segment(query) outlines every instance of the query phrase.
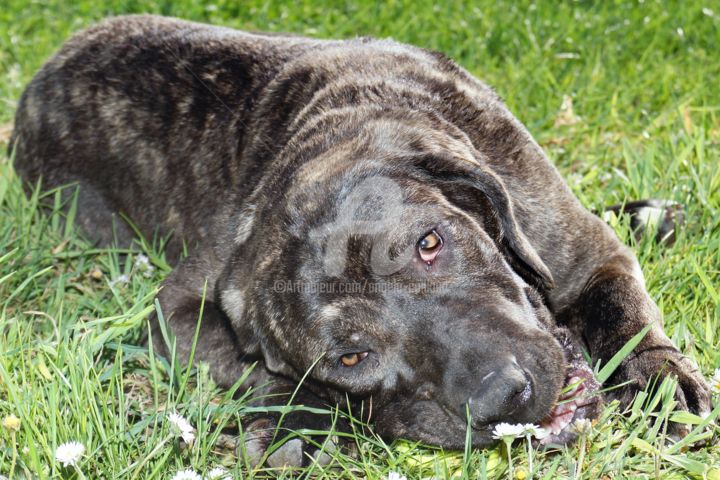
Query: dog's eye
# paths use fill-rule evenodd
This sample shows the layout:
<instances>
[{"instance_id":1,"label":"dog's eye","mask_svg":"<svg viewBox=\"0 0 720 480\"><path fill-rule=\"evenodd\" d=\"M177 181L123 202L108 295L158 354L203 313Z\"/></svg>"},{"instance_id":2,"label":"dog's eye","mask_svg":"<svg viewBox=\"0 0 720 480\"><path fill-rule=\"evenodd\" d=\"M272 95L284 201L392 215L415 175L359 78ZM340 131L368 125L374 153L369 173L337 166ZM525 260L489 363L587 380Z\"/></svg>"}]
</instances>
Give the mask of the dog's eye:
<instances>
[{"instance_id":1,"label":"dog's eye","mask_svg":"<svg viewBox=\"0 0 720 480\"><path fill-rule=\"evenodd\" d=\"M343 365L347 367L351 367L356 365L366 358L368 355L368 351L364 352L359 352L346 354L341 356L340 360Z\"/></svg>"},{"instance_id":2,"label":"dog's eye","mask_svg":"<svg viewBox=\"0 0 720 480\"><path fill-rule=\"evenodd\" d=\"M443 238L434 230L433 230L418 242L418 250L422 260L427 263L431 263L442 248L443 244Z\"/></svg>"}]
</instances>

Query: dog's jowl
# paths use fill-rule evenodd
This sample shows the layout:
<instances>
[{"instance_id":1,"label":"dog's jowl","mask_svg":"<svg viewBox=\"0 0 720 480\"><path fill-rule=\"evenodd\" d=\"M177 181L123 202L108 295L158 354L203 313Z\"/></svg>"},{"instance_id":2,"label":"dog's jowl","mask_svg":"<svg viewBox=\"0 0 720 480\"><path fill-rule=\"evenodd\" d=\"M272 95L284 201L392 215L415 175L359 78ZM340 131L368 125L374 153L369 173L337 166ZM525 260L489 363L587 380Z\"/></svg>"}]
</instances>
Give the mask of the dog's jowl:
<instances>
[{"instance_id":1,"label":"dog's jowl","mask_svg":"<svg viewBox=\"0 0 720 480\"><path fill-rule=\"evenodd\" d=\"M599 413L598 386L581 351L604 363L649 323L653 327L608 383L629 383L609 394L626 402L656 376L677 375L679 407L702 415L710 409L709 390L696 366L676 349L663 332L659 310L648 295L637 260L604 223L582 207L530 135L489 88L441 54L385 40L320 41L301 37L254 34L153 16L132 16L110 19L73 37L37 74L20 100L12 142L16 170L30 186L42 178L43 187L79 185L77 220L91 239L105 245L113 240L113 223L119 242L129 242L134 235L118 214L127 215L147 237L172 234L166 253L177 263L158 296L182 362L188 359L206 283L207 295L195 359L209 364L219 384L232 385L253 362L259 362L245 385L259 387L266 404L284 404L307 373L295 402L313 406L347 404L366 415L383 437L413 439L453 449L464 445L469 421L474 445L487 445L498 422L534 422L553 430L545 443L571 441L570 421ZM262 458L277 418L269 414L248 420L245 448L252 462ZM312 448L296 439L267 460L271 464L311 462ZM285 428L328 428L329 417L299 411L284 417ZM162 335L155 331L156 349L168 354ZM569 393L560 393L567 384L579 384ZM190 255L180 257L184 241Z\"/></svg>"}]
</instances>

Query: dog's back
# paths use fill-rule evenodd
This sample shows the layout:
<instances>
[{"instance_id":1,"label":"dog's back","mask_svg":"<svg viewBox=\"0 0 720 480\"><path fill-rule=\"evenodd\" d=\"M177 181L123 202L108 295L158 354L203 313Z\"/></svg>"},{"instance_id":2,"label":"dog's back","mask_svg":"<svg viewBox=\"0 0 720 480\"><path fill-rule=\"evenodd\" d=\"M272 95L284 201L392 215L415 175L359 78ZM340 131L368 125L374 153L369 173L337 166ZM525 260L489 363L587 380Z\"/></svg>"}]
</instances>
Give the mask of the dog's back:
<instances>
[{"instance_id":1,"label":"dog's back","mask_svg":"<svg viewBox=\"0 0 720 480\"><path fill-rule=\"evenodd\" d=\"M141 15L109 19L72 37L33 79L20 100L10 148L15 153L15 168L27 184L35 184L41 177L44 189L71 184L80 184L80 223L103 243L109 243L111 216L119 211L129 216L145 235L173 232L176 238L194 242L204 239L217 219L219 204L239 204L249 195L280 148L284 147L292 131L291 125L319 92L332 83L335 91L325 96L344 95L351 99L364 89L360 83L381 85L389 70L412 72L425 65L431 73L440 65L460 71L454 64L422 50L393 42L367 39L324 41L292 36L255 34L161 17ZM394 100L377 92L383 103ZM98 231L99 225L108 225L108 232ZM320 102L318 110L329 107L327 102ZM409 91L418 86L402 86Z\"/></svg>"}]
</instances>

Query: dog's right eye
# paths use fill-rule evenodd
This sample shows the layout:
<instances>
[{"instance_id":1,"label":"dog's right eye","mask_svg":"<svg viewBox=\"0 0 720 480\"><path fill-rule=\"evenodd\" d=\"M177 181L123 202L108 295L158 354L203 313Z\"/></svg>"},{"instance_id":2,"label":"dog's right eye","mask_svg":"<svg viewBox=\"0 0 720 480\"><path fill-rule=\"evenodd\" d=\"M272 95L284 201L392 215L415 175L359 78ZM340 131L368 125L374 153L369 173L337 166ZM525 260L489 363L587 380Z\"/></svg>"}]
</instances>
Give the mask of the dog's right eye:
<instances>
[{"instance_id":1,"label":"dog's right eye","mask_svg":"<svg viewBox=\"0 0 720 480\"><path fill-rule=\"evenodd\" d=\"M356 365L366 358L369 352L365 351L366 352L358 352L346 354L341 356L340 360L343 365L347 367L352 367Z\"/></svg>"},{"instance_id":2,"label":"dog's right eye","mask_svg":"<svg viewBox=\"0 0 720 480\"><path fill-rule=\"evenodd\" d=\"M418 250L421 258L426 264L431 265L435 258L442 248L444 243L442 238L434 229L418 242Z\"/></svg>"}]
</instances>

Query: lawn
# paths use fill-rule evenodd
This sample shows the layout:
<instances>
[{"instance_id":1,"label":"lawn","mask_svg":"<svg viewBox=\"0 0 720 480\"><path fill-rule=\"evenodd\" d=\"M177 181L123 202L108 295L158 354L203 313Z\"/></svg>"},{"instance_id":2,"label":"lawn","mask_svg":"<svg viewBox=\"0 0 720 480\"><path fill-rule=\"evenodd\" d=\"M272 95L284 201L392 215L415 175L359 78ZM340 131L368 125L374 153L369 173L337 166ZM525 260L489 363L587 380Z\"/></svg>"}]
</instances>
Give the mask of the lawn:
<instances>
[{"instance_id":1,"label":"lawn","mask_svg":"<svg viewBox=\"0 0 720 480\"><path fill-rule=\"evenodd\" d=\"M178 471L189 467L202 474L222 464L234 478L266 477L271 471L250 469L234 448L238 423L247 409L247 400L216 389L205 369L169 364L139 345L160 282L169 270L161 254L146 244L131 253L92 249L63 217L56 194L26 198L4 152L17 99L34 72L70 34L107 15L134 12L153 12L252 30L291 32L319 37L385 36L444 52L496 88L513 112L528 126L588 209L645 197L672 199L687 205L687 225L671 248L644 240L633 245L641 261L650 292L663 310L667 332L679 347L697 361L708 378L720 365L720 7L712 1L542 2L481 0L459 4L421 0L384 2L270 1L114 0L3 0L0 10L0 224L0 421L0 478L170 479ZM655 394L639 397L628 413L611 404L581 442L562 450L532 451L533 478L720 478L720 428L700 425L679 444L664 438L661 420L671 414L673 384L666 384ZM504 448L451 453L403 441L387 444L358 424L355 455L335 454L331 467L312 466L305 472L273 472L286 478L303 473L321 478L396 477L528 478L528 445L518 440L509 452ZM168 412L179 412L192 423L197 438L190 448L179 441L168 420ZM57 446L74 440L83 444L86 452L73 468L55 459ZM625 221L613 223L620 237L632 241ZM39 212L42 203L56 209L50 216ZM508 452L512 456L513 474L508 469Z\"/></svg>"}]
</instances>

